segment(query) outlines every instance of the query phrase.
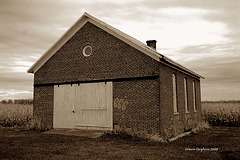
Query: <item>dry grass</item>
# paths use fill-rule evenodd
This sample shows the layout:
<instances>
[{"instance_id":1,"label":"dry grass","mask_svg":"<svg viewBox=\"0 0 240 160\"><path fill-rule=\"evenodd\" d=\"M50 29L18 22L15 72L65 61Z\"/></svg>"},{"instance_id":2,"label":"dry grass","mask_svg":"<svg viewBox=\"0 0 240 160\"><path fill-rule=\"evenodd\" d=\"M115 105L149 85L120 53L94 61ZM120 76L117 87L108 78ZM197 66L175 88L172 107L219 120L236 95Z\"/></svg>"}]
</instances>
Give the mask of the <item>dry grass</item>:
<instances>
[{"instance_id":1,"label":"dry grass","mask_svg":"<svg viewBox=\"0 0 240 160\"><path fill-rule=\"evenodd\" d=\"M113 131L108 131L104 134L108 136L113 136L120 137L126 139L143 140L149 141L152 142L166 142L166 140L161 137L160 136L157 132L147 133L149 132L144 131L140 131L134 128L126 128L120 127L117 125L115 125Z\"/></svg>"},{"instance_id":2,"label":"dry grass","mask_svg":"<svg viewBox=\"0 0 240 160\"><path fill-rule=\"evenodd\" d=\"M78 136L46 134L40 132L25 130L21 130L13 128L0 128L0 159L37 159L35 160L42 159L61 160L66 159L70 160L83 159L124 159L136 159L156 160L160 159L168 160L205 159L213 160L218 159L229 160L240 159L240 127L223 127L213 127L203 132L186 137L181 138L175 141L168 143L151 143L142 140L126 139L114 136L104 136L97 138L91 138ZM195 149L200 148L211 149L217 148L217 150L193 151L185 150L188 148Z\"/></svg>"},{"instance_id":3,"label":"dry grass","mask_svg":"<svg viewBox=\"0 0 240 160\"><path fill-rule=\"evenodd\" d=\"M206 122L207 121L210 125L219 126L240 126L240 101L223 101L213 102L209 102L205 101L207 102L202 102L202 115Z\"/></svg>"},{"instance_id":4,"label":"dry grass","mask_svg":"<svg viewBox=\"0 0 240 160\"><path fill-rule=\"evenodd\" d=\"M32 118L33 112L33 107L32 105L28 105L12 104L1 104L0 102L0 126L8 127L17 126L25 126L29 123Z\"/></svg>"},{"instance_id":5,"label":"dry grass","mask_svg":"<svg viewBox=\"0 0 240 160\"><path fill-rule=\"evenodd\" d=\"M202 102L202 111L203 119L211 125L220 126L240 126L240 101L222 101L214 102L204 101L206 102ZM0 126L8 127L15 126L25 126L30 125L30 128L36 128L35 126L41 124L36 122L34 122L39 120L33 120L32 117L33 113L33 109L32 105L10 104L1 104L0 102Z\"/></svg>"}]
</instances>

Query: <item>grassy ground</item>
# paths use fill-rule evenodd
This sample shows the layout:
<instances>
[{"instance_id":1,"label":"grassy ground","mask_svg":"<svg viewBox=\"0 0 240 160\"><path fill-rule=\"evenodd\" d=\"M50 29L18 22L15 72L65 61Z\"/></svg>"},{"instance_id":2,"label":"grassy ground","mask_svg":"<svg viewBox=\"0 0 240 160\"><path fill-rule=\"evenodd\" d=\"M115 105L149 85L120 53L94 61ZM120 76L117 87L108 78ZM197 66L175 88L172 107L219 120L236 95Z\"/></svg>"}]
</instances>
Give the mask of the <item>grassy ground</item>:
<instances>
[{"instance_id":1,"label":"grassy ground","mask_svg":"<svg viewBox=\"0 0 240 160\"><path fill-rule=\"evenodd\" d=\"M153 143L137 140L119 138L115 136L105 136L97 139L93 139L84 137L79 137L59 135L49 135L36 131L31 131L23 130L24 126L32 119L32 105L6 104L0 104L0 159L84 159L173 159L240 159L240 127L213 127L205 132L191 135L170 143ZM204 102L202 105L203 116L211 125L239 126L240 119L240 102ZM11 128L1 128L1 126L21 126L22 129Z\"/></svg>"},{"instance_id":2,"label":"grassy ground","mask_svg":"<svg viewBox=\"0 0 240 160\"><path fill-rule=\"evenodd\" d=\"M105 136L95 139L80 137L60 135L50 135L35 131L26 131L14 128L0 128L0 159L55 159L59 160L64 159L172 159L236 159L240 159L240 127L213 127L205 132L203 132L187 136L170 143L153 143L139 140L139 141L128 139L122 139L117 137ZM201 151L198 149L202 149L206 149Z\"/></svg>"}]
</instances>

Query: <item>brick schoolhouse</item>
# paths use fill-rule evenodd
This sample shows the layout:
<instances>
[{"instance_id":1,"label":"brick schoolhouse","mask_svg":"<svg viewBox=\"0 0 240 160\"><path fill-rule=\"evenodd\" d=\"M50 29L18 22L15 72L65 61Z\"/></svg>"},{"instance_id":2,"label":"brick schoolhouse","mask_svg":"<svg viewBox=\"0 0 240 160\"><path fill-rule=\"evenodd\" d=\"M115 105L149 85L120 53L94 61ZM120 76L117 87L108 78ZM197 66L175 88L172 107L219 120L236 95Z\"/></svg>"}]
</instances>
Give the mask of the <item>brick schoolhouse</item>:
<instances>
[{"instance_id":1,"label":"brick schoolhouse","mask_svg":"<svg viewBox=\"0 0 240 160\"><path fill-rule=\"evenodd\" d=\"M182 66L156 51L156 40L147 41L147 45L118 30L85 12L80 18L59 40L38 59L28 71L28 73L34 73L34 102L33 109L34 117L40 119L42 124L52 128L71 128L112 130L116 127L125 128L131 128L135 130L153 133L166 134L166 132L176 135L196 126L201 120L201 104L200 75Z\"/></svg>"}]
</instances>

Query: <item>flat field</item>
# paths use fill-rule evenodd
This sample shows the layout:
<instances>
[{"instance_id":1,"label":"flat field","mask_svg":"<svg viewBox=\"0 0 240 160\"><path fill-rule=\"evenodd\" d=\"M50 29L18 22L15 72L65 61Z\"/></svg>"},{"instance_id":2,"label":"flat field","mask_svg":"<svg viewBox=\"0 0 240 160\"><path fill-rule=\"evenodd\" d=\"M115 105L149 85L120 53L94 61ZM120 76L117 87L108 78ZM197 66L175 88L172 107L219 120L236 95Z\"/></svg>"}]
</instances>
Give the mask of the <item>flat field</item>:
<instances>
[{"instance_id":1,"label":"flat field","mask_svg":"<svg viewBox=\"0 0 240 160\"><path fill-rule=\"evenodd\" d=\"M4 104L0 104L0 159L55 159L59 160L64 159L172 159L240 159L240 127L233 127L235 126L239 126L240 114L240 102L202 102L202 113L204 118L212 125L223 125L221 126L213 126L205 131L190 135L169 143L160 143L148 142L144 140L125 139L120 137L106 135L96 139L92 139L87 137L70 136L64 135L52 135L33 130L25 130L25 125L32 119L32 105ZM14 127L5 127L7 126L16 126Z\"/></svg>"},{"instance_id":2,"label":"flat field","mask_svg":"<svg viewBox=\"0 0 240 160\"><path fill-rule=\"evenodd\" d=\"M15 126L24 126L32 119L33 111L33 105L29 105L13 104L4 104L0 103L0 126L8 127Z\"/></svg>"},{"instance_id":3,"label":"flat field","mask_svg":"<svg viewBox=\"0 0 240 160\"><path fill-rule=\"evenodd\" d=\"M209 101L206 101L202 102L202 115L203 119L209 123L210 125L217 126L240 126L240 101L217 101L213 102ZM0 126L6 126L4 127L15 126L25 126L32 118L32 114L33 110L32 105L10 104L1 104L0 102Z\"/></svg>"},{"instance_id":4,"label":"flat field","mask_svg":"<svg viewBox=\"0 0 240 160\"><path fill-rule=\"evenodd\" d=\"M202 102L202 116L210 125L217 126L240 126L240 101L217 101L213 102L205 101L206 102Z\"/></svg>"},{"instance_id":5,"label":"flat field","mask_svg":"<svg viewBox=\"0 0 240 160\"><path fill-rule=\"evenodd\" d=\"M114 136L105 136L95 139L84 137L61 135L52 135L41 132L33 131L28 131L20 129L3 127L5 128L0 128L0 159L54 159L58 160L65 159L165 159L163 160L172 159L240 159L240 127L212 127L206 131L190 135L169 143L159 143L147 142L143 140L124 139Z\"/></svg>"}]
</instances>

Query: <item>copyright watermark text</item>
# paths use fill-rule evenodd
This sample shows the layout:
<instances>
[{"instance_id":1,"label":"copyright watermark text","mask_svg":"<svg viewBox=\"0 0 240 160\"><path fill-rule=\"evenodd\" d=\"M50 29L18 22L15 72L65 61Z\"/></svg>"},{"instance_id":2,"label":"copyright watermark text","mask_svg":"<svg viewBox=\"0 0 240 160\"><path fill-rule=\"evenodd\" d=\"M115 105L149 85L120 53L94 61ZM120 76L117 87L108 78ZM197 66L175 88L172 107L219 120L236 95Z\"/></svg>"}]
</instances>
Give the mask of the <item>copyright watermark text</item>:
<instances>
[{"instance_id":1,"label":"copyright watermark text","mask_svg":"<svg viewBox=\"0 0 240 160\"><path fill-rule=\"evenodd\" d=\"M201 151L199 152L208 151L218 151L218 148L206 148L202 147L204 148L185 148L185 151Z\"/></svg>"}]
</instances>

